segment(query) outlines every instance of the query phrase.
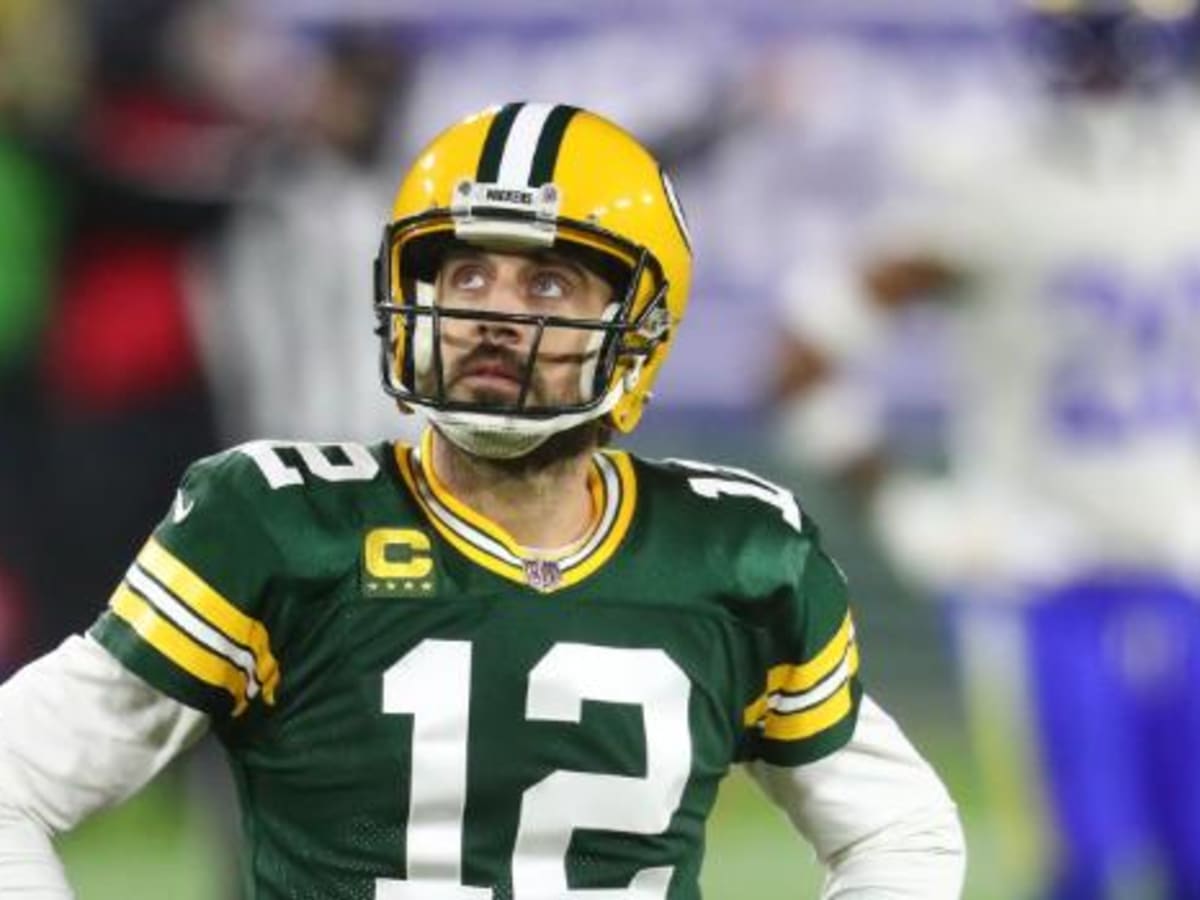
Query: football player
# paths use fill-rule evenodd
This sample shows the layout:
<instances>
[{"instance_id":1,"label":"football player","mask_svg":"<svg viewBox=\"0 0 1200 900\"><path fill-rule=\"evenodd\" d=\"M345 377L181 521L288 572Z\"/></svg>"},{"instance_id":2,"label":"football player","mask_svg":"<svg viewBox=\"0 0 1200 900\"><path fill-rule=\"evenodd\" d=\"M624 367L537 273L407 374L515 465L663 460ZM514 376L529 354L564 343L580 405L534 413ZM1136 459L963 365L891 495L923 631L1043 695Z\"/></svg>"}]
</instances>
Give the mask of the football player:
<instances>
[{"instance_id":1,"label":"football player","mask_svg":"<svg viewBox=\"0 0 1200 900\"><path fill-rule=\"evenodd\" d=\"M599 116L570 106L514 103L469 116L434 139L402 182L375 267L383 384L404 408L423 407L433 425L418 446L254 442L196 463L94 627L18 673L0 691L0 885L7 896L68 896L49 838L137 789L206 731L228 749L244 813L244 879L250 896L437 900L698 897L705 824L723 775L744 763L829 866L825 897L957 898L965 852L954 806L937 777L858 681L859 651L843 578L791 494L748 472L689 462L650 463L604 445L634 428L685 311L691 263L686 226L666 173L631 136Z\"/></svg>"},{"instance_id":2,"label":"football player","mask_svg":"<svg viewBox=\"0 0 1200 900\"><path fill-rule=\"evenodd\" d=\"M1004 795L1014 796L1011 762L1035 765L1053 835L1045 880L1054 899L1114 896L1131 883L1138 896L1159 896L1149 885L1161 880L1170 898L1200 897L1200 779L1192 762L1200 748L1200 367L1200 129L1187 77L1197 42L1195 4L1094 0L1035 4L1019 18L1044 78L1039 116L1000 139L948 148L943 135L913 155L912 169L928 190L929 209L901 210L875 236L862 282L883 310L922 298L947 299L953 384L945 472L892 471L874 498L877 524L898 567L929 589L950 599L968 688L980 725L992 735L987 758L1005 757L1011 771L993 776ZM810 413L836 391L834 353L811 347L790 357L794 384L808 380ZM1026 748L1012 726L1021 724L1035 745ZM880 322L860 313L864 335ZM859 459L852 469L878 472Z\"/></svg>"}]
</instances>

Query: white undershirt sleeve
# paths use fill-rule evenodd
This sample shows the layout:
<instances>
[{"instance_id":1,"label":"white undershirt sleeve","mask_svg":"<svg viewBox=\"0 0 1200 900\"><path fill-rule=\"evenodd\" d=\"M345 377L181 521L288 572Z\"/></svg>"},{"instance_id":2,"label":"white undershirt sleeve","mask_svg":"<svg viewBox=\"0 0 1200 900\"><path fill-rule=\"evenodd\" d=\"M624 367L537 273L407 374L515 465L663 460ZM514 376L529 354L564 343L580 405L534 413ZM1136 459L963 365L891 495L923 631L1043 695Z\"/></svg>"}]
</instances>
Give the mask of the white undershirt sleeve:
<instances>
[{"instance_id":1,"label":"white undershirt sleeve","mask_svg":"<svg viewBox=\"0 0 1200 900\"><path fill-rule=\"evenodd\" d=\"M57 900L73 896L51 843L54 834L72 828L92 813L128 798L206 731L209 717L170 698L145 683L89 638L71 637L52 652L21 669L0 688L0 895L17 900Z\"/></svg>"},{"instance_id":2,"label":"white undershirt sleeve","mask_svg":"<svg viewBox=\"0 0 1200 900\"><path fill-rule=\"evenodd\" d=\"M961 895L966 859L965 844L956 808L940 780L885 711L864 695L854 735L848 745L814 763L789 768L755 761L747 766L749 773L813 846L828 871L821 900L954 900Z\"/></svg>"}]
</instances>

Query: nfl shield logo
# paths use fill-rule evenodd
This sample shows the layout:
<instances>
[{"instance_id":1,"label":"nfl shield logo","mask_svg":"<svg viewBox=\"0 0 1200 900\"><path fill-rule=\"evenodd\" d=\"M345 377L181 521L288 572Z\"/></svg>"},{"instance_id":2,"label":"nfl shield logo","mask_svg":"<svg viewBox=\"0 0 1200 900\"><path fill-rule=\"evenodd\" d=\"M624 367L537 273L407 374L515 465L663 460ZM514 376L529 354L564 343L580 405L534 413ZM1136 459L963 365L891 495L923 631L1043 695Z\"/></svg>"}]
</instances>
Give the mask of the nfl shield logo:
<instances>
[{"instance_id":1,"label":"nfl shield logo","mask_svg":"<svg viewBox=\"0 0 1200 900\"><path fill-rule=\"evenodd\" d=\"M525 576L528 584L536 590L544 592L553 590L561 583L562 573L557 563L552 560L535 560L525 560L524 565Z\"/></svg>"}]
</instances>

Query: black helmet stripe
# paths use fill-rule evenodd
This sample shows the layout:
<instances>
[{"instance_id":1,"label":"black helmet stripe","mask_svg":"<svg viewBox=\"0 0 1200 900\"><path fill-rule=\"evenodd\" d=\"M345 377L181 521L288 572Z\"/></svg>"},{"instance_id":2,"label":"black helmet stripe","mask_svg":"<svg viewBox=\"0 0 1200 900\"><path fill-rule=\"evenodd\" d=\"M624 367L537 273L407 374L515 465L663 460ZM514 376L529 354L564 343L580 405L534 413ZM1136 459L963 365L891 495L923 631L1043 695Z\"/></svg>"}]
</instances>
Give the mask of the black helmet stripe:
<instances>
[{"instance_id":1,"label":"black helmet stripe","mask_svg":"<svg viewBox=\"0 0 1200 900\"><path fill-rule=\"evenodd\" d=\"M486 137L476 174L477 182L493 183L498 180L504 149L518 114L525 105L524 103L511 103L503 106L493 119Z\"/></svg>"},{"instance_id":2,"label":"black helmet stripe","mask_svg":"<svg viewBox=\"0 0 1200 900\"><path fill-rule=\"evenodd\" d=\"M534 103L508 104L498 112L487 134L476 175L478 182L539 186L551 180L568 123L578 110L571 106Z\"/></svg>"},{"instance_id":3,"label":"black helmet stripe","mask_svg":"<svg viewBox=\"0 0 1200 900\"><path fill-rule=\"evenodd\" d=\"M556 163L567 126L571 119L578 111L576 107L564 105L554 107L547 117L536 147L532 163L529 184L535 188L552 181Z\"/></svg>"}]
</instances>

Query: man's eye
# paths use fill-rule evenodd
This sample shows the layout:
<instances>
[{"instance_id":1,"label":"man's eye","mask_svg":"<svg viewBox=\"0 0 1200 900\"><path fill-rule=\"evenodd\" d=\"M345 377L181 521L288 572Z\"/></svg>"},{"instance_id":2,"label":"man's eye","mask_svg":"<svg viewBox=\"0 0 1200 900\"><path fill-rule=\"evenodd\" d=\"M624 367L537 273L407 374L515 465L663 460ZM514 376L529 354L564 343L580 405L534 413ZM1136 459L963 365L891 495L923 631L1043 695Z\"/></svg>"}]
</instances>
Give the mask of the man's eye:
<instances>
[{"instance_id":1,"label":"man's eye","mask_svg":"<svg viewBox=\"0 0 1200 900\"><path fill-rule=\"evenodd\" d=\"M530 289L532 294L540 298L558 299L569 295L571 286L570 282L562 276L553 272L542 272L534 275L530 281Z\"/></svg>"},{"instance_id":2,"label":"man's eye","mask_svg":"<svg viewBox=\"0 0 1200 900\"><path fill-rule=\"evenodd\" d=\"M483 288L485 284L485 277L483 271L476 267L464 266L454 271L451 281L455 288L463 290L478 290Z\"/></svg>"}]
</instances>

